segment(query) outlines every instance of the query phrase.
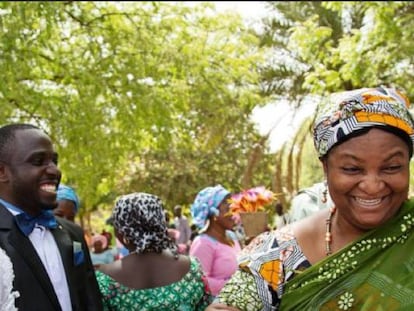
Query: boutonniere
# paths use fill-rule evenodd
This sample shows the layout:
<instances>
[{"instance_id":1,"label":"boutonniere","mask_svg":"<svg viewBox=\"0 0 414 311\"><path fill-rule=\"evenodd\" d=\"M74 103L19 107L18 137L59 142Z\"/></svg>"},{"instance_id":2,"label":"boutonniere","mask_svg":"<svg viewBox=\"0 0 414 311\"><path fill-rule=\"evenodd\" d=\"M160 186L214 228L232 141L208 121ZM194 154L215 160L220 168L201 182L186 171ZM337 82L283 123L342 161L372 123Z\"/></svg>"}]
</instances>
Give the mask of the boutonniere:
<instances>
[{"instance_id":1,"label":"boutonniere","mask_svg":"<svg viewBox=\"0 0 414 311\"><path fill-rule=\"evenodd\" d=\"M74 265L77 266L83 263L85 259L84 257L84 253L83 251L81 242L75 241L73 241L73 247L74 261Z\"/></svg>"}]
</instances>

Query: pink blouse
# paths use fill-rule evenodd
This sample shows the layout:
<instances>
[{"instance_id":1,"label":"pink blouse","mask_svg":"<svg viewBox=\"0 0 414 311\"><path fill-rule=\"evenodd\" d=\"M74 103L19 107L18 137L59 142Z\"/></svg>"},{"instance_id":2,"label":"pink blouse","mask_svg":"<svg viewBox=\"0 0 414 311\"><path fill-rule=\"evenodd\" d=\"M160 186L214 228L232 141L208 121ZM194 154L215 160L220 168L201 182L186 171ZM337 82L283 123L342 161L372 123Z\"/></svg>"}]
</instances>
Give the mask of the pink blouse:
<instances>
[{"instance_id":1,"label":"pink blouse","mask_svg":"<svg viewBox=\"0 0 414 311\"><path fill-rule=\"evenodd\" d=\"M218 242L216 239L205 234L201 234L195 238L191 245L189 255L192 256L197 257L201 263L201 265L206 276L213 296L217 296L221 289L237 269L238 267L237 260L237 256L241 249L239 242L233 239L234 245L232 246Z\"/></svg>"}]
</instances>

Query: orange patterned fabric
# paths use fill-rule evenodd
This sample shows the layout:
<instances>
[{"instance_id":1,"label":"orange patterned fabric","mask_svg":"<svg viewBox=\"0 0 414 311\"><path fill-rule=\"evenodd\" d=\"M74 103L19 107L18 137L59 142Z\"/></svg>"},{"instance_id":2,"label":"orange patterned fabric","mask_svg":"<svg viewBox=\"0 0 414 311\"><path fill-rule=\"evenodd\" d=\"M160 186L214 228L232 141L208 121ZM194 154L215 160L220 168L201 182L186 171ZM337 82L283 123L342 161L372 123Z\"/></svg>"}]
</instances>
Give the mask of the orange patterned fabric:
<instances>
[{"instance_id":1,"label":"orange patterned fabric","mask_svg":"<svg viewBox=\"0 0 414 311\"><path fill-rule=\"evenodd\" d=\"M381 126L386 126L402 130L413 143L414 141L414 122L411 114L408 108L410 104L406 96L394 89L381 87L379 88L366 88L334 94L325 107L321 110L321 114L317 119L314 129L314 141L315 147L320 157L324 157L332 147L344 140L347 136L362 129L367 128Z\"/></svg>"},{"instance_id":2,"label":"orange patterned fabric","mask_svg":"<svg viewBox=\"0 0 414 311\"><path fill-rule=\"evenodd\" d=\"M258 236L244 248L239 256L239 269L230 280L223 288L215 301L220 302L239 308L241 310L277 310L280 303L286 282L295 276L295 274L311 266L299 247L289 224L279 230L264 233Z\"/></svg>"}]
</instances>

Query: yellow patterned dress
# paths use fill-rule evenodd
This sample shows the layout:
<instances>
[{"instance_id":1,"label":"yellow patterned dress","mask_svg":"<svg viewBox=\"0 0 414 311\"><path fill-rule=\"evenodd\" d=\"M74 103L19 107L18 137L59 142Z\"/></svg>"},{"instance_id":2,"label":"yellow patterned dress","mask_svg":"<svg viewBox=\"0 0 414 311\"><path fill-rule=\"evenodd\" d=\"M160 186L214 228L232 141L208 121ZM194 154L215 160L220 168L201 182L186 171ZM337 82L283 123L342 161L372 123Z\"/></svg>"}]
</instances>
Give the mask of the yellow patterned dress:
<instances>
[{"instance_id":1,"label":"yellow patterned dress","mask_svg":"<svg viewBox=\"0 0 414 311\"><path fill-rule=\"evenodd\" d=\"M296 272L304 270L311 265L304 255L299 246L291 230L291 226L288 225L278 230L263 233L255 238L248 246L244 248L238 259L240 268L223 288L215 301L237 307L241 310L278 310L280 305L285 283L293 277Z\"/></svg>"}]
</instances>

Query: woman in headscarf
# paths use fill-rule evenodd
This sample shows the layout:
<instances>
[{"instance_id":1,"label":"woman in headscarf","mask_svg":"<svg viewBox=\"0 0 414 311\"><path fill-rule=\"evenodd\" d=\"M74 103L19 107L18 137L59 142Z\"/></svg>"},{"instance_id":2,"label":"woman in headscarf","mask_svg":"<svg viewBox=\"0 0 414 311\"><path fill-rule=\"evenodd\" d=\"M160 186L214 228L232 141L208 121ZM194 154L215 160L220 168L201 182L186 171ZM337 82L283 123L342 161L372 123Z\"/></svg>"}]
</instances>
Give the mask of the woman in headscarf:
<instances>
[{"instance_id":1,"label":"woman in headscarf","mask_svg":"<svg viewBox=\"0 0 414 311\"><path fill-rule=\"evenodd\" d=\"M201 262L204 271L207 277L211 291L214 296L218 294L221 289L237 269L237 255L240 251L240 245L234 233L232 230L235 224L231 214L228 200L232 194L220 184L213 187L206 187L198 193L191 207L191 212L193 220L193 224L197 225L200 229L199 233L192 243L190 249L190 255L197 257Z\"/></svg>"},{"instance_id":2,"label":"woman in headscarf","mask_svg":"<svg viewBox=\"0 0 414 311\"><path fill-rule=\"evenodd\" d=\"M321 210L306 218L275 231L258 236L245 250L239 259L239 269L222 290L217 300L206 310L410 310L414 310L414 278L412 274L414 263L414 200L408 198L410 174L410 160L413 154L414 122L408 109L409 105L408 99L401 93L394 89L380 87L359 89L342 93L333 97L314 125L314 143L323 167L328 188L334 207Z\"/></svg>"},{"instance_id":3,"label":"woman in headscarf","mask_svg":"<svg viewBox=\"0 0 414 311\"><path fill-rule=\"evenodd\" d=\"M130 254L110 264L100 266L96 272L97 279L103 298L104 310L169 310L173 311L184 310L204 310L211 301L211 297L198 259L177 253L177 246L169 237L167 224L165 219L163 203L160 198L154 195L140 192L123 195L117 200L112 214L113 224L117 238L128 248Z\"/></svg>"},{"instance_id":4,"label":"woman in headscarf","mask_svg":"<svg viewBox=\"0 0 414 311\"><path fill-rule=\"evenodd\" d=\"M57 192L57 199L58 205L53 211L54 215L60 217L65 218L73 222L78 211L80 203L77 195L73 188L63 184L59 184Z\"/></svg>"}]
</instances>

